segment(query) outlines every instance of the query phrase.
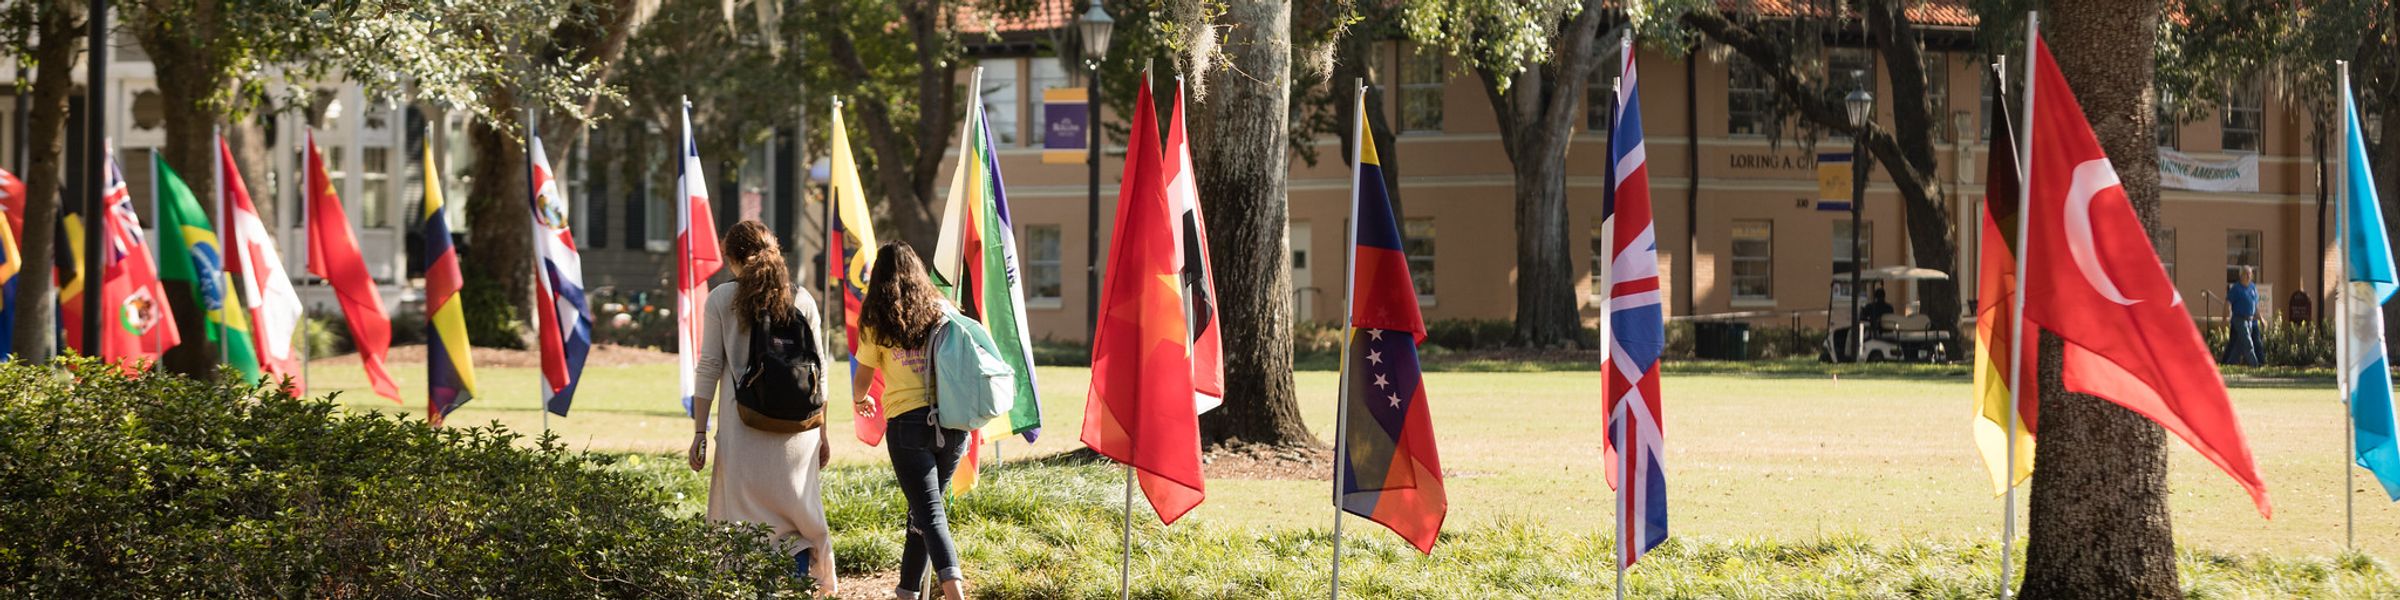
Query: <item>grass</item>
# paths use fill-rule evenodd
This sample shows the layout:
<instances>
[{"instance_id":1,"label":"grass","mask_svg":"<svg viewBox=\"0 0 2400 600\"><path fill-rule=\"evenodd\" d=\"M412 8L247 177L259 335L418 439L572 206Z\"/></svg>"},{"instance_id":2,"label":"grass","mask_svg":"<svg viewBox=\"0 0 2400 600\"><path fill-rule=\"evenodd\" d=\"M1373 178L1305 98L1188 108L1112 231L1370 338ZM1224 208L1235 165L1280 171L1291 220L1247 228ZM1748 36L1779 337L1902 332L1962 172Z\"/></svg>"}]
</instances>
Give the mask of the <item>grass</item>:
<instances>
[{"instance_id":1,"label":"grass","mask_svg":"<svg viewBox=\"0 0 2400 600\"><path fill-rule=\"evenodd\" d=\"M1675 540L1636 572L1633 592L1687 596L1984 596L1989 594L2000 509L1969 437L1968 377L1958 368L1868 364L1835 379L1813 363L1671 363L1665 385ZM1432 558L1416 557L1387 532L1353 519L1346 580L1369 597L1451 597L1488 589L1579 597L1607 579L1604 530L1612 496L1601 480L1593 373L1434 372L1427 379L1452 502L1446 537ZM2274 520L2261 519L2232 480L2175 441L2170 505L2185 563L2187 593L2200 597L2390 596L2393 574L2372 556L2400 556L2400 505L2384 502L2363 474L2347 480L2358 489L2359 555L2341 556L2344 415L2329 381L2303 373L2235 372L2233 395L2277 507ZM988 471L987 487L961 507L961 528L978 588L995 597L1092 597L1113 584L1118 475L1107 467L1044 459L1029 468L1020 462L1076 449L1087 372L1046 366L1039 373L1050 430L1034 444L1009 439L1001 450L1011 464ZM1321 595L1329 518L1326 481L1215 480L1207 503L1174 529L1137 531L1137 578L1154 598ZM572 417L549 422L568 444L611 452L674 453L643 458L664 484L698 501L706 485L680 468L690 426L675 398L671 365L591 369ZM853 442L847 419L836 419L835 463L828 495L845 564L892 565L899 519L880 451ZM481 373L484 395L451 417L456 422L498 421L518 429L540 430L531 370L490 368ZM364 379L354 371L318 369L319 391L340 390L353 409L422 411L421 373L411 364L394 366L412 396L405 407L359 394ZM1296 373L1303 417L1322 436L1333 418L1334 373Z\"/></svg>"}]
</instances>

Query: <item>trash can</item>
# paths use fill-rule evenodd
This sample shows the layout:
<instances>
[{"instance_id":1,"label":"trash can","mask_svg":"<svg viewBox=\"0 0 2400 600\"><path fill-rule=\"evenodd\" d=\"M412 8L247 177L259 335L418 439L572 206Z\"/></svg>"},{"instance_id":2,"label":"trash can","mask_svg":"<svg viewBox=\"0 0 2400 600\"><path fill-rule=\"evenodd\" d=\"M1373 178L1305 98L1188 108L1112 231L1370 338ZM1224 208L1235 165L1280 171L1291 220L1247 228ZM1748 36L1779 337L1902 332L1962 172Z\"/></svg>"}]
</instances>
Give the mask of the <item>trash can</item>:
<instances>
[{"instance_id":1,"label":"trash can","mask_svg":"<svg viewBox=\"0 0 2400 600\"><path fill-rule=\"evenodd\" d=\"M1724 337L1720 343L1720 347L1724 353L1720 359L1724 360L1749 360L1752 356L1748 349L1750 340L1750 325L1745 322L1728 322L1720 324L1719 334Z\"/></svg>"},{"instance_id":2,"label":"trash can","mask_svg":"<svg viewBox=\"0 0 2400 600\"><path fill-rule=\"evenodd\" d=\"M1705 360L1721 360L1724 353L1722 346L1723 337L1720 332L1726 323L1714 321L1693 321L1694 357Z\"/></svg>"}]
</instances>

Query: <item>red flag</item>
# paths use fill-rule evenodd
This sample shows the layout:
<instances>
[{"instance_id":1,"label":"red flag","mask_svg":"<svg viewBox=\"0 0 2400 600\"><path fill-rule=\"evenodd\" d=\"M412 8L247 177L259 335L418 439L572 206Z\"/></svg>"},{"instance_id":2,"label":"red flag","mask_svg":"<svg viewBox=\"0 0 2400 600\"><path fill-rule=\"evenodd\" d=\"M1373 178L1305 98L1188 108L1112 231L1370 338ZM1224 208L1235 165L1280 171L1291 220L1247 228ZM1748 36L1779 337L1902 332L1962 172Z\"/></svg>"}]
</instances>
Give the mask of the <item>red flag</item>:
<instances>
[{"instance_id":1,"label":"red flag","mask_svg":"<svg viewBox=\"0 0 2400 600\"><path fill-rule=\"evenodd\" d=\"M219 225L225 265L243 299L253 331L253 338L262 371L274 378L289 378L298 393L306 393L305 371L292 340L302 321L302 303L292 285L276 242L254 205L228 146L221 137L217 141L221 163L220 186L225 217Z\"/></svg>"},{"instance_id":2,"label":"red flag","mask_svg":"<svg viewBox=\"0 0 2400 600\"><path fill-rule=\"evenodd\" d=\"M1096 452L1136 469L1141 487L1164 523L1171 524L1205 499L1190 352L1181 294L1180 255L1175 243L1175 219L1165 193L1151 92L1146 81L1139 90L1114 231L1093 348L1091 380L1081 440Z\"/></svg>"},{"instance_id":3,"label":"red flag","mask_svg":"<svg viewBox=\"0 0 2400 600\"><path fill-rule=\"evenodd\" d=\"M5 170L0 170L0 212L5 212L8 226L12 231L20 232L19 238L22 239L25 185L17 176Z\"/></svg>"},{"instance_id":4,"label":"red flag","mask_svg":"<svg viewBox=\"0 0 2400 600\"><path fill-rule=\"evenodd\" d=\"M1208 243L1185 126L1185 104L1179 87L1174 113L1170 119L1166 141L1166 155L1162 161L1168 194L1177 224L1177 244L1182 254L1182 284L1192 350L1196 409L1203 414L1221 405L1225 390L1221 333L1218 323L1213 276L1208 257Z\"/></svg>"},{"instance_id":5,"label":"red flag","mask_svg":"<svg viewBox=\"0 0 2400 600\"><path fill-rule=\"evenodd\" d=\"M114 363L130 372L152 365L161 354L181 342L178 326L167 310L166 297L144 231L111 146L105 173L101 241L96 244L83 238L82 216L69 215L67 231L76 266L83 264L85 251L102 251L103 270L100 276L102 345L98 353L84 347L82 295L90 279L77 273L61 290L62 319L69 348Z\"/></svg>"},{"instance_id":6,"label":"red flag","mask_svg":"<svg viewBox=\"0 0 2400 600\"><path fill-rule=\"evenodd\" d=\"M2028 220L2025 319L2066 342L2063 380L2069 390L2105 398L2152 419L2178 436L2233 477L2248 491L2262 515L2271 517L2271 506L2218 370L2180 296L2168 278L2109 161L2046 45L2037 41L2032 85Z\"/></svg>"},{"instance_id":7,"label":"red flag","mask_svg":"<svg viewBox=\"0 0 2400 600\"><path fill-rule=\"evenodd\" d=\"M390 343L390 322L383 309L384 305L366 267L340 199L333 189L320 152L311 132L308 137L307 206L307 271L328 281L333 288L349 325L352 339L375 393L399 402L398 388L385 370L384 359Z\"/></svg>"}]
</instances>

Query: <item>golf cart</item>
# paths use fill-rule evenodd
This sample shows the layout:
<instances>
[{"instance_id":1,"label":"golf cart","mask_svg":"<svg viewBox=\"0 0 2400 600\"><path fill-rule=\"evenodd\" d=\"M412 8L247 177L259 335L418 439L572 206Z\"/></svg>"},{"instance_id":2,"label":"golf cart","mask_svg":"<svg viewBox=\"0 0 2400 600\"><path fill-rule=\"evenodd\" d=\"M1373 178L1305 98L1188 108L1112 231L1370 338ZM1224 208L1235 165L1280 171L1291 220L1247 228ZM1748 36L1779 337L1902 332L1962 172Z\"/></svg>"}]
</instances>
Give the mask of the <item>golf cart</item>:
<instances>
[{"instance_id":1,"label":"golf cart","mask_svg":"<svg viewBox=\"0 0 2400 600\"><path fill-rule=\"evenodd\" d=\"M1850 325L1837 329L1833 325L1837 309L1832 304L1833 293L1828 293L1827 334L1820 357L1825 362L1905 361L1914 362L1937 362L1945 356L1946 344L1951 342L1952 332L1932 329L1929 317L1921 313L1883 315L1871 326L1856 322L1856 315ZM1949 274L1936 270L1903 266L1892 266L1872 269L1857 273L1858 281L1862 284L1950 279ZM1832 277L1835 285L1851 282L1852 273L1841 273Z\"/></svg>"}]
</instances>

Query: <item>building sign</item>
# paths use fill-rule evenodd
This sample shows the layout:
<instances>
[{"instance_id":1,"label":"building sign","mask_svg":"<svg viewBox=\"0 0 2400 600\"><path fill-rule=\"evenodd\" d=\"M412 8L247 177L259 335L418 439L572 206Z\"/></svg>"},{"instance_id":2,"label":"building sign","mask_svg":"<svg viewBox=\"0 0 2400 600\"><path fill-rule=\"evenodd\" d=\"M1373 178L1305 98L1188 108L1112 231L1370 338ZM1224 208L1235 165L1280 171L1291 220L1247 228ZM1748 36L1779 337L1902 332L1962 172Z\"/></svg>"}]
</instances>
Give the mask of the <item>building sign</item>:
<instances>
[{"instance_id":1,"label":"building sign","mask_svg":"<svg viewBox=\"0 0 2400 600\"><path fill-rule=\"evenodd\" d=\"M1815 205L1815 210L1845 212L1850 211L1854 185L1852 155L1848 153L1819 153L1817 157L1817 175L1820 186L1819 197Z\"/></svg>"},{"instance_id":2,"label":"building sign","mask_svg":"<svg viewBox=\"0 0 2400 600\"><path fill-rule=\"evenodd\" d=\"M2255 192L2259 191L2258 155L2249 153L2226 161L2205 161L2170 149L2160 148L2158 167L2161 188L2217 192Z\"/></svg>"},{"instance_id":3,"label":"building sign","mask_svg":"<svg viewBox=\"0 0 2400 600\"><path fill-rule=\"evenodd\" d=\"M1735 153L1728 156L1728 166L1735 170L1805 170L1811 166L1808 157L1802 154L1744 153Z\"/></svg>"},{"instance_id":4,"label":"building sign","mask_svg":"<svg viewBox=\"0 0 2400 600\"><path fill-rule=\"evenodd\" d=\"M1044 145L1043 162L1047 164L1079 164L1087 162L1089 111L1086 89L1078 88L1051 88L1043 90L1043 110L1042 121Z\"/></svg>"}]
</instances>

